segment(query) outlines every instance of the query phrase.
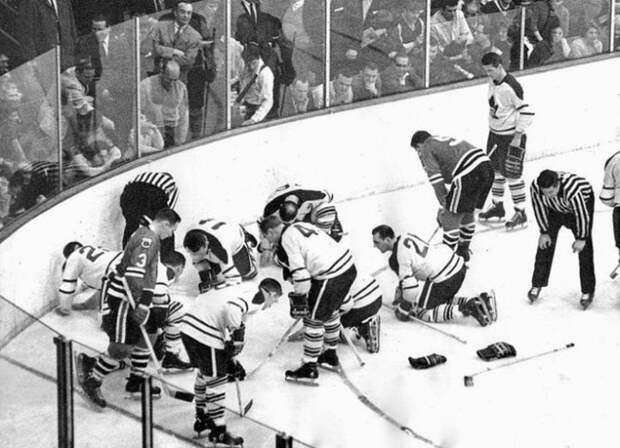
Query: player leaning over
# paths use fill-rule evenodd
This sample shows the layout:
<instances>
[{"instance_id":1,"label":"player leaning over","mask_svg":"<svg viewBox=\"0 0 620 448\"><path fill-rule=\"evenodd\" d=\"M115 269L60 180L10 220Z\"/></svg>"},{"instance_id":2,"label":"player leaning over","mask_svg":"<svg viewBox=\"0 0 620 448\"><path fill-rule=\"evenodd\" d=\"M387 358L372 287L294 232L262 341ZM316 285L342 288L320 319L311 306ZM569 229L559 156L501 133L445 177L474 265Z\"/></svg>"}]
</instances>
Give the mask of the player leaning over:
<instances>
[{"instance_id":1,"label":"player leaning over","mask_svg":"<svg viewBox=\"0 0 620 448\"><path fill-rule=\"evenodd\" d=\"M463 316L473 316L481 326L485 326L496 320L497 314L494 293L483 293L472 298L462 297L455 297L465 278L466 268L463 259L443 243L432 247L415 235L408 232L396 238L393 229L386 225L380 225L372 230L373 244L381 253L392 251L389 260L390 268L399 276L399 299L395 314L399 320L406 321L413 317L429 322L444 322ZM424 281L423 288L419 290L418 280Z\"/></svg>"},{"instance_id":2,"label":"player leaning over","mask_svg":"<svg viewBox=\"0 0 620 448\"><path fill-rule=\"evenodd\" d=\"M506 229L511 229L518 225L523 225L528 221L525 213L526 187L522 177L526 145L526 130L530 125L534 114L529 105L524 100L524 94L521 85L512 75L507 73L502 64L501 55L491 52L485 54L481 61L483 68L490 79L488 92L489 114L489 125L490 129L487 144L487 152L493 164L495 175L492 190L492 205L486 210L479 214L479 219L486 220L495 217L503 219L505 215L503 200L506 181L509 188L515 210L515 214L505 223Z\"/></svg>"},{"instance_id":3,"label":"player leaning over","mask_svg":"<svg viewBox=\"0 0 620 448\"><path fill-rule=\"evenodd\" d=\"M115 266L120 260L122 255L122 251L110 251L92 246L86 245L85 247L81 242L74 241L65 245L63 249L63 255L65 259L62 269L62 280L59 290L59 300L60 304L56 311L59 314L65 316L70 314L72 306L72 301L77 291L78 280L81 280L83 284L97 291L94 295L95 300L102 288L102 280ZM91 301L90 297L87 302Z\"/></svg>"},{"instance_id":4,"label":"player leaning over","mask_svg":"<svg viewBox=\"0 0 620 448\"><path fill-rule=\"evenodd\" d=\"M343 234L343 230L335 207L332 203L333 199L333 195L326 190L320 190L303 188L297 184L285 184L274 191L268 199L263 212L263 217L278 214L281 220L285 223L299 222L300 221L312 223L324 231L337 241L341 239Z\"/></svg>"},{"instance_id":5,"label":"player leaning over","mask_svg":"<svg viewBox=\"0 0 620 448\"><path fill-rule=\"evenodd\" d=\"M243 438L232 434L227 431L222 404L225 400L225 390L220 390L228 381L229 375L235 375L236 371L230 371L235 364L234 357L240 353L244 345L245 331L244 323L249 309L249 296L254 296L253 303L260 304L277 299L282 293L280 284L274 279L266 278L260 282L257 293L253 284L250 289L248 284L236 285L202 294L188 307L181 325L182 340L192 365L198 369L194 384L196 415L194 430L199 433L206 430L210 431L208 436L210 441L231 446L240 446L243 442Z\"/></svg>"},{"instance_id":6,"label":"player leaning over","mask_svg":"<svg viewBox=\"0 0 620 448\"><path fill-rule=\"evenodd\" d=\"M118 368L119 361L135 352L133 358L148 358L146 343L142 339L141 332L139 327L147 322L156 282L159 258L160 240L171 237L180 221L179 215L171 209L162 209L156 213L149 226L140 226L131 236L125 247L123 256L112 275L125 278L135 303L135 308L131 307L125 289L122 300L107 293L105 299L110 310L103 314L102 325L109 338L107 353L99 356L92 369L80 364L82 357L78 355L78 380L88 398L101 407L105 407L107 404L100 390L101 383L107 374ZM146 362L141 365L141 371L136 369L130 377L126 387L128 391L139 390Z\"/></svg>"},{"instance_id":7,"label":"player leaning over","mask_svg":"<svg viewBox=\"0 0 620 448\"><path fill-rule=\"evenodd\" d=\"M251 249L257 245L257 240L239 224L233 224L213 219L205 219L190 227L184 238L183 244L190 255L191 259L199 274L200 280L199 289L202 294L212 287L223 287L239 283L243 280L249 280L257 274L255 259Z\"/></svg>"},{"instance_id":8,"label":"player leaning over","mask_svg":"<svg viewBox=\"0 0 620 448\"><path fill-rule=\"evenodd\" d=\"M337 368L339 363L336 351L340 333L340 320L338 310L349 292L356 277L356 270L351 253L348 249L335 241L313 224L297 222L286 226L277 215L271 215L262 219L259 224L262 234L277 251L277 256L289 267L295 292L289 293L292 318L303 318L305 333L303 363L297 370L287 370L285 376L286 380L304 383L314 383L318 377L317 362L325 363ZM324 345L326 349L321 353Z\"/></svg>"},{"instance_id":9,"label":"player leaning over","mask_svg":"<svg viewBox=\"0 0 620 448\"><path fill-rule=\"evenodd\" d=\"M443 230L443 242L455 250L467 262L470 257L469 247L475 231L475 222L474 211L483 207L493 182L493 169L489 159L483 151L468 142L447 137L431 136L427 131L421 130L414 133L411 140L411 145L417 152L432 185L441 208L437 219ZM450 184L449 190L446 189L446 184Z\"/></svg>"}]
</instances>

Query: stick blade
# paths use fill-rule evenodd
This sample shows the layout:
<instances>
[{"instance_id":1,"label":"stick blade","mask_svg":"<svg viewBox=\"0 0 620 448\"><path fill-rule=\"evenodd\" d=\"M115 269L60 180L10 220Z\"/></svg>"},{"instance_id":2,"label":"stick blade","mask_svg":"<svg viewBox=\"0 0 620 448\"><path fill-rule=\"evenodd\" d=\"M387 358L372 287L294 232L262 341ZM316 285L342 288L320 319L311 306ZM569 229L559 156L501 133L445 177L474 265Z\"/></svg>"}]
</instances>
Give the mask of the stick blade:
<instances>
[{"instance_id":1,"label":"stick blade","mask_svg":"<svg viewBox=\"0 0 620 448\"><path fill-rule=\"evenodd\" d=\"M465 387L473 387L474 383L473 381L473 377L471 376L464 376L464 383Z\"/></svg>"}]
</instances>

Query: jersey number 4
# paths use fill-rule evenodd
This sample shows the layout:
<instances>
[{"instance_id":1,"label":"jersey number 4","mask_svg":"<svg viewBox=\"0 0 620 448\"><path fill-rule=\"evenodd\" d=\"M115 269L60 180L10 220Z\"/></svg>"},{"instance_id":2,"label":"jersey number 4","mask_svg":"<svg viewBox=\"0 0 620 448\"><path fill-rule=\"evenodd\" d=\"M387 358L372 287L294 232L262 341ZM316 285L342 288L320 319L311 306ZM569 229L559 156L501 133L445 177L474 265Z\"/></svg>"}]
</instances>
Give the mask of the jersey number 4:
<instances>
[{"instance_id":1,"label":"jersey number 4","mask_svg":"<svg viewBox=\"0 0 620 448\"><path fill-rule=\"evenodd\" d=\"M417 254L421 256L421 257L425 257L428 251L428 244L423 241L415 235L408 235L403 241L404 246L409 249L414 248Z\"/></svg>"},{"instance_id":2,"label":"jersey number 4","mask_svg":"<svg viewBox=\"0 0 620 448\"><path fill-rule=\"evenodd\" d=\"M309 237L312 235L318 235L318 232L312 228L306 227L300 224L296 224L294 227L305 237Z\"/></svg>"}]
</instances>

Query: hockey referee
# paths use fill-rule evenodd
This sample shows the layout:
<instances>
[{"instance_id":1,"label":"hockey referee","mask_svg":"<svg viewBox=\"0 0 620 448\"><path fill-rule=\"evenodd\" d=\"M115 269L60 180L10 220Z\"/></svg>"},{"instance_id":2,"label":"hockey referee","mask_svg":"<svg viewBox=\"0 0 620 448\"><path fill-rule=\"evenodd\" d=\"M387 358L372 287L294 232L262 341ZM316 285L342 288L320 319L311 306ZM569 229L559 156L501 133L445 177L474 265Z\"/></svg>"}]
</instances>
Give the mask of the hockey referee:
<instances>
[{"instance_id":1,"label":"hockey referee","mask_svg":"<svg viewBox=\"0 0 620 448\"><path fill-rule=\"evenodd\" d=\"M178 188L172 175L166 172L144 172L137 176L125 186L120 198L120 206L126 222L122 243L124 247L134 231L138 228L140 224L148 225L158 211L165 208L174 209L178 195ZM161 255L163 259L174 250L174 235L161 241Z\"/></svg>"},{"instance_id":2,"label":"hockey referee","mask_svg":"<svg viewBox=\"0 0 620 448\"><path fill-rule=\"evenodd\" d=\"M579 265L582 296L580 302L581 306L585 309L592 303L595 289L595 276L593 259L592 230L594 203L594 196L591 184L583 178L574 174L549 170L543 170L531 186L531 195L534 212L540 231L531 288L528 294L529 299L532 303L538 298L541 288L547 286L559 229L564 226L572 231L575 237L575 241L572 245L573 252L579 252Z\"/></svg>"}]
</instances>

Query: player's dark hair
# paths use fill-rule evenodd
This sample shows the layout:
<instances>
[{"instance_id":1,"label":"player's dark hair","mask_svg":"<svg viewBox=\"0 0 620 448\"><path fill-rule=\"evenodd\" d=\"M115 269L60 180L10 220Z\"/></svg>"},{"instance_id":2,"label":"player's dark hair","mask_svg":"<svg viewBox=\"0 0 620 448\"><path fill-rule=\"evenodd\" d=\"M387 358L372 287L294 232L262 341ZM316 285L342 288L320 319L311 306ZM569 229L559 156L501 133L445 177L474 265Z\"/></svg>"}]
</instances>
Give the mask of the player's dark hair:
<instances>
[{"instance_id":1,"label":"player's dark hair","mask_svg":"<svg viewBox=\"0 0 620 448\"><path fill-rule=\"evenodd\" d=\"M155 214L154 219L156 221L163 221L167 222L172 225L181 222L181 217L173 210L169 208L165 208L160 210Z\"/></svg>"},{"instance_id":2,"label":"player's dark hair","mask_svg":"<svg viewBox=\"0 0 620 448\"><path fill-rule=\"evenodd\" d=\"M63 247L63 251L62 252L65 259L69 257L75 250L83 246L83 244L77 241L73 241L68 243Z\"/></svg>"},{"instance_id":3,"label":"player's dark hair","mask_svg":"<svg viewBox=\"0 0 620 448\"><path fill-rule=\"evenodd\" d=\"M489 52L485 54L484 54L481 59L481 65L490 65L494 67L497 67L503 63L502 59L500 55L494 52Z\"/></svg>"},{"instance_id":4,"label":"player's dark hair","mask_svg":"<svg viewBox=\"0 0 620 448\"><path fill-rule=\"evenodd\" d=\"M276 227L281 224L282 224L282 221L280 217L275 215L271 215L261 219L258 224L260 229L261 233L265 234L268 230Z\"/></svg>"},{"instance_id":5,"label":"player's dark hair","mask_svg":"<svg viewBox=\"0 0 620 448\"><path fill-rule=\"evenodd\" d=\"M260 282L259 287L265 289L270 292L277 293L275 294L281 295L282 293L282 288L280 283L275 279L267 277Z\"/></svg>"},{"instance_id":6,"label":"player's dark hair","mask_svg":"<svg viewBox=\"0 0 620 448\"><path fill-rule=\"evenodd\" d=\"M542 171L539 175L536 181L539 188L545 188L543 189L549 188L553 186L558 182L559 178L557 172L548 169Z\"/></svg>"},{"instance_id":7,"label":"player's dark hair","mask_svg":"<svg viewBox=\"0 0 620 448\"><path fill-rule=\"evenodd\" d=\"M388 238L394 238L395 234L393 230L390 226L383 224L376 227L372 230L372 235L378 234L382 239Z\"/></svg>"},{"instance_id":8,"label":"player's dark hair","mask_svg":"<svg viewBox=\"0 0 620 448\"><path fill-rule=\"evenodd\" d=\"M451 6L450 7L458 6L459 0L444 0L443 5L443 7Z\"/></svg>"},{"instance_id":9,"label":"player's dark hair","mask_svg":"<svg viewBox=\"0 0 620 448\"><path fill-rule=\"evenodd\" d=\"M431 137L430 133L424 130L418 130L413 134L410 145L415 148L418 144L424 143L427 139Z\"/></svg>"},{"instance_id":10,"label":"player's dark hair","mask_svg":"<svg viewBox=\"0 0 620 448\"><path fill-rule=\"evenodd\" d=\"M162 255L162 264L170 266L185 266L186 262L185 256L181 253L177 251L172 251Z\"/></svg>"},{"instance_id":11,"label":"player's dark hair","mask_svg":"<svg viewBox=\"0 0 620 448\"><path fill-rule=\"evenodd\" d=\"M208 242L206 234L202 230L194 229L187 232L184 238L183 246L192 252L196 252L201 248L207 246Z\"/></svg>"}]
</instances>

